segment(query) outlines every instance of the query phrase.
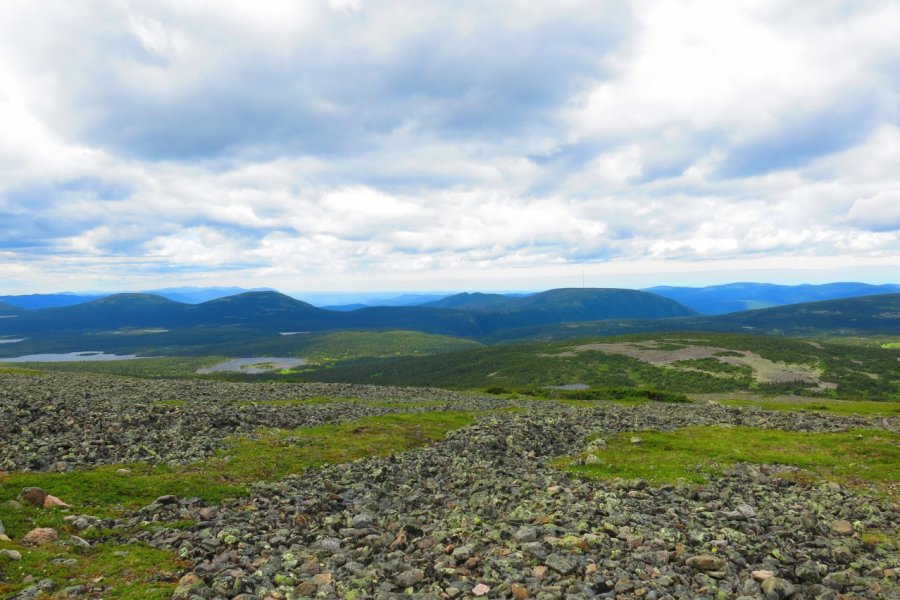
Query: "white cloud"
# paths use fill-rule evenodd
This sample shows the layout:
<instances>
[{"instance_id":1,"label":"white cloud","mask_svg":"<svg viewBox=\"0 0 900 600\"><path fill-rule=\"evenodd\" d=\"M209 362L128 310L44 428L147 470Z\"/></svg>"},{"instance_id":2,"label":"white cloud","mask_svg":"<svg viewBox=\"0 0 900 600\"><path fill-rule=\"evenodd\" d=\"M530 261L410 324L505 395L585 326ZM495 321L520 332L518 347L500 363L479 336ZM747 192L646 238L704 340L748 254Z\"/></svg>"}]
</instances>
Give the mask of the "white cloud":
<instances>
[{"instance_id":1,"label":"white cloud","mask_svg":"<svg viewBox=\"0 0 900 600\"><path fill-rule=\"evenodd\" d=\"M363 278L370 286L481 274L559 274L583 265L595 269L677 272L684 265L759 264L767 268L828 263L881 265L900 254L900 120L900 7L893 3L830 3L790 5L770 0L610 3L537 3L306 2L95 2L90 11L63 1L46 7L15 0L0 5L0 273L22 282L89 281L112 285L148 278L257 279L282 288L281 281L336 282L336 277Z\"/></svg>"},{"instance_id":2,"label":"white cloud","mask_svg":"<svg viewBox=\"0 0 900 600\"><path fill-rule=\"evenodd\" d=\"M894 240L900 239L900 187L879 192L873 196L859 199L854 202L847 215L847 220L854 225L875 232L894 232Z\"/></svg>"}]
</instances>

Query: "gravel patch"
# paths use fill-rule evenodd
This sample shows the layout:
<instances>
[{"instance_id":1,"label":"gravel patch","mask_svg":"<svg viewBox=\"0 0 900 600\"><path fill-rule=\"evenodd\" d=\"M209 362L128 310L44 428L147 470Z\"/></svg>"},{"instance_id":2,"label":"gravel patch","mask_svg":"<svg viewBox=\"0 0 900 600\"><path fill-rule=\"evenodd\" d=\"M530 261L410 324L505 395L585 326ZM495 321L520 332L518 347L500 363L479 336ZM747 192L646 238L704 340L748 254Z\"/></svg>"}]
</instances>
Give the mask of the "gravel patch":
<instances>
[{"instance_id":1,"label":"gravel patch","mask_svg":"<svg viewBox=\"0 0 900 600\"><path fill-rule=\"evenodd\" d=\"M165 381L55 374L37 377L5 375L0 382L0 438L0 462L18 470L63 460L66 468L138 459L154 462L177 462L205 456L229 434L247 432L260 426L297 427L388 413L433 410L489 410L472 425L449 433L442 441L411 451L318 468L253 487L250 495L211 505L192 499L167 496L121 518L100 523L127 541L141 541L176 553L191 565L172 598L208 599L375 598L624 598L628 599L897 598L900 554L896 545L867 543L864 533L873 529L897 539L900 508L883 499L863 495L832 483L809 483L780 476L791 468L740 463L709 483L652 486L641 480L588 481L547 466L551 459L584 451L588 435L721 424L816 432L864 427L900 431L900 419L767 411L709 403L620 405L605 402L587 410L547 401L514 401L434 390L341 385L242 384L201 381ZM359 402L294 405L242 404L327 395L390 402L399 406L381 407ZM90 517L73 515L68 522L75 532L98 522ZM526 410L503 411L506 405Z\"/></svg>"},{"instance_id":2,"label":"gravel patch","mask_svg":"<svg viewBox=\"0 0 900 600\"><path fill-rule=\"evenodd\" d=\"M865 545L859 534L869 529L897 533L898 507L847 490L835 484L803 484L778 476L790 468L740 464L707 485L650 486L641 480L605 482L578 479L546 466L546 460L583 449L585 436L597 430L609 434L640 429L675 429L687 424L733 423L803 431L833 431L862 425L883 426L882 420L823 418L711 406L649 405L630 407L603 405L589 411L542 403L527 411L492 415L429 447L392 456L330 466L255 487L251 496L209 507L188 499L167 505L149 505L122 523L127 526L196 519L196 525L177 532L160 527L137 538L174 551L194 564L191 593L200 598L390 598L411 595L424 598L486 597L495 598L781 598L898 597L897 574L900 558L897 547ZM850 523L851 533L834 529L838 521ZM758 573L772 573L769 582Z\"/></svg>"},{"instance_id":3,"label":"gravel patch","mask_svg":"<svg viewBox=\"0 0 900 600\"><path fill-rule=\"evenodd\" d=\"M0 470L66 471L73 468L140 461L156 464L184 464L204 459L223 447L227 436L251 432L260 427L291 428L320 425L392 413L449 410L462 404L470 410L494 410L512 404L499 398L461 394L438 389L406 388L336 384L262 384L185 380L156 380L72 374L50 373L38 376L15 374L0 374ZM265 404L321 397L351 398L363 400L289 405ZM391 407L368 403L387 402ZM427 401L428 406L414 406Z\"/></svg>"}]
</instances>

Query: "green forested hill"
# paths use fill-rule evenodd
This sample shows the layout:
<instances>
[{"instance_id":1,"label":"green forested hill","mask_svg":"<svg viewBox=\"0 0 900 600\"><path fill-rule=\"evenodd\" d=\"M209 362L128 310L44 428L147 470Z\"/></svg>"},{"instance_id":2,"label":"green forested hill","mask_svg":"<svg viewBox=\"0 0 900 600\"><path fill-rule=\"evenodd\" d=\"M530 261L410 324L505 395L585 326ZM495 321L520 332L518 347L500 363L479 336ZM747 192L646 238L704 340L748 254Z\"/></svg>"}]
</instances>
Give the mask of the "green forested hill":
<instances>
[{"instance_id":1,"label":"green forested hill","mask_svg":"<svg viewBox=\"0 0 900 600\"><path fill-rule=\"evenodd\" d=\"M785 285L742 282L696 288L660 286L643 290L676 300L704 315L716 315L734 312L785 305L900 292L900 284L873 285L855 282L839 282L823 284Z\"/></svg>"},{"instance_id":2,"label":"green forested hill","mask_svg":"<svg viewBox=\"0 0 900 600\"><path fill-rule=\"evenodd\" d=\"M900 399L900 350L821 343L774 336L687 332L583 339L551 342L511 344L473 349L433 356L398 359L361 360L334 366L313 367L299 377L305 380L465 388L533 389L576 384L597 387L649 388L692 393L754 390L766 392L800 392L814 395L887 399Z\"/></svg>"},{"instance_id":3,"label":"green forested hill","mask_svg":"<svg viewBox=\"0 0 900 600\"><path fill-rule=\"evenodd\" d=\"M669 299L633 290L596 289L561 289L512 300L509 304L486 311L461 310L428 306L390 307L372 307L349 311L333 311L322 309L275 292L250 292L193 305L177 303L158 296L142 294L121 294L77 305L23 312L16 318L0 324L0 334L33 334L69 332L98 332L128 328L158 328L169 329L194 327L237 326L267 332L298 331L403 329L476 338L499 329L546 323L595 319L640 318L651 319L691 314L690 310Z\"/></svg>"},{"instance_id":4,"label":"green forested hill","mask_svg":"<svg viewBox=\"0 0 900 600\"><path fill-rule=\"evenodd\" d=\"M644 319L628 319L537 325L499 330L485 336L483 340L492 343L534 340L560 340L596 336L673 331L701 331L747 333L801 337L854 336L900 336L900 293L806 303L741 312L709 317L692 317L650 320Z\"/></svg>"}]
</instances>

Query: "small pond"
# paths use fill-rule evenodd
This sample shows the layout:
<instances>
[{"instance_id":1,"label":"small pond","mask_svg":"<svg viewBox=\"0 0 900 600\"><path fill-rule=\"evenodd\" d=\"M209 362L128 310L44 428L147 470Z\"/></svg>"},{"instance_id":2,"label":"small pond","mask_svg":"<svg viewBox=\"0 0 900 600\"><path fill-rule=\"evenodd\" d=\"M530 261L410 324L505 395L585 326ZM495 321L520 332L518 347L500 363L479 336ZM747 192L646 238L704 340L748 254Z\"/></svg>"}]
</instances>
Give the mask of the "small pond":
<instances>
[{"instance_id":1,"label":"small pond","mask_svg":"<svg viewBox=\"0 0 900 600\"><path fill-rule=\"evenodd\" d=\"M239 358L220 363L211 367L199 369L197 374L208 374L222 372L236 372L252 374L256 374L263 373L274 370L289 369L306 364L306 360L302 358L284 357L253 357L249 358Z\"/></svg>"},{"instance_id":2,"label":"small pond","mask_svg":"<svg viewBox=\"0 0 900 600\"><path fill-rule=\"evenodd\" d=\"M560 385L552 386L544 386L548 389L563 390L585 390L591 388L587 384L575 383L573 384Z\"/></svg>"}]
</instances>

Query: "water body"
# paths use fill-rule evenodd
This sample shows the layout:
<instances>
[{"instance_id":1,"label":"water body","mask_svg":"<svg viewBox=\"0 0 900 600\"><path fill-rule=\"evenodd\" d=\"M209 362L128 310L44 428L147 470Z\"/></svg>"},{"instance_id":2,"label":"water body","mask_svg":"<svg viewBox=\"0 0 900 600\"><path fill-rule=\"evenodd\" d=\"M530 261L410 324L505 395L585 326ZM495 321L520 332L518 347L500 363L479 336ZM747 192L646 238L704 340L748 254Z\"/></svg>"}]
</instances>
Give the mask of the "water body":
<instances>
[{"instance_id":1,"label":"water body","mask_svg":"<svg viewBox=\"0 0 900 600\"><path fill-rule=\"evenodd\" d=\"M0 362L16 363L19 362L69 362L130 360L138 357L135 355L123 355L109 354L99 351L85 351L60 354L40 354L28 355L17 357L0 359Z\"/></svg>"},{"instance_id":2,"label":"water body","mask_svg":"<svg viewBox=\"0 0 900 600\"><path fill-rule=\"evenodd\" d=\"M253 357L233 359L207 368L198 369L197 374L207 374L221 372L236 372L252 374L258 374L268 372L274 370L289 369L306 364L306 360L302 358L282 357Z\"/></svg>"},{"instance_id":3,"label":"water body","mask_svg":"<svg viewBox=\"0 0 900 600\"><path fill-rule=\"evenodd\" d=\"M548 389L563 390L585 390L591 388L588 385L579 383L571 384L553 386L544 386Z\"/></svg>"}]
</instances>

